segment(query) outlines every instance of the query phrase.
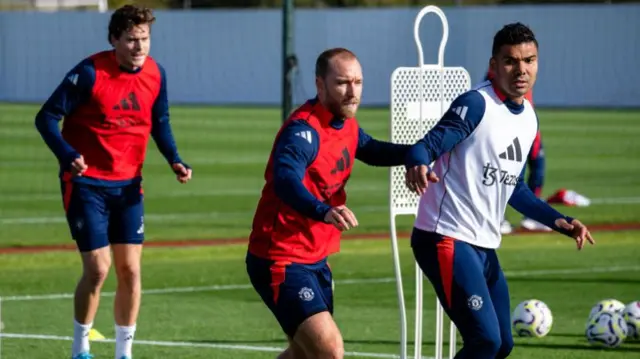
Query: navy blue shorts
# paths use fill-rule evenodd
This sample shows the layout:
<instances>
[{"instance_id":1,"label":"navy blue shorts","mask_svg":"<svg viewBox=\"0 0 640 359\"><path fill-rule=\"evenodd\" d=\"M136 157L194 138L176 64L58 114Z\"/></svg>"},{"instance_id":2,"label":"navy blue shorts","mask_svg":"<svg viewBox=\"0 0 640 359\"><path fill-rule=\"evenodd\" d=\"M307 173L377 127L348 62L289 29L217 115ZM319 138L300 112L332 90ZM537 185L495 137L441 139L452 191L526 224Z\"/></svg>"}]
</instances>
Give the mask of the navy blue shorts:
<instances>
[{"instance_id":1,"label":"navy blue shorts","mask_svg":"<svg viewBox=\"0 0 640 359\"><path fill-rule=\"evenodd\" d=\"M431 283L447 314L456 325L465 343L455 359L495 359L506 358L513 346L510 317L510 298L507 283L495 250L482 248L432 232L428 232L414 228L411 243L415 259ZM499 349L487 345L487 343L499 343Z\"/></svg>"},{"instance_id":2,"label":"navy blue shorts","mask_svg":"<svg viewBox=\"0 0 640 359\"><path fill-rule=\"evenodd\" d=\"M82 252L86 252L107 246L111 244L142 244L144 240L144 217L143 196L140 182L120 187L99 187L62 180L61 188L66 216L72 237L76 242L78 249Z\"/></svg>"},{"instance_id":3,"label":"navy blue shorts","mask_svg":"<svg viewBox=\"0 0 640 359\"><path fill-rule=\"evenodd\" d=\"M267 306L272 312L283 330L292 339L299 325L308 318L318 313L326 311L333 315L333 303L332 274L326 259L313 264L305 264L277 262L260 258L248 253L246 259L246 269L253 286Z\"/></svg>"}]
</instances>

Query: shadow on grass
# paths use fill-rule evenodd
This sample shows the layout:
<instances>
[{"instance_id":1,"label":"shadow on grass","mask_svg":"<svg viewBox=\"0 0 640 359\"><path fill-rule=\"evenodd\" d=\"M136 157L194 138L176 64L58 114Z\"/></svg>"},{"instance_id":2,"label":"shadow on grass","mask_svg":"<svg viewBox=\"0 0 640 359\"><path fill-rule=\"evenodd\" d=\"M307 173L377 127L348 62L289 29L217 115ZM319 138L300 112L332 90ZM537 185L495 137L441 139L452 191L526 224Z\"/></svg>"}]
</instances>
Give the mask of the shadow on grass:
<instances>
[{"instance_id":1,"label":"shadow on grass","mask_svg":"<svg viewBox=\"0 0 640 359\"><path fill-rule=\"evenodd\" d=\"M256 344L269 345L267 344L282 346L286 345L289 342L285 339L265 339L261 340L186 340L187 342L213 344L231 344L235 345L248 344ZM383 340L369 339L365 340L353 339L344 339L345 346L357 344L360 345L384 345L399 346L401 343L397 340ZM435 341L423 341L423 345L435 345ZM414 340L408 341L408 345L414 345ZM459 342L457 346L461 346ZM448 344L445 341L445 346Z\"/></svg>"},{"instance_id":2,"label":"shadow on grass","mask_svg":"<svg viewBox=\"0 0 640 359\"><path fill-rule=\"evenodd\" d=\"M540 276L542 277L507 277L508 283L519 282L525 282L532 283L530 282L541 283L545 282L548 283L578 283L601 284L633 284L637 285L640 284L640 280L627 278L550 278Z\"/></svg>"},{"instance_id":3,"label":"shadow on grass","mask_svg":"<svg viewBox=\"0 0 640 359\"><path fill-rule=\"evenodd\" d=\"M517 339L516 346L518 347L539 348L565 350L604 351L611 352L636 353L640 353L640 341L631 341L623 343L622 347L614 348L603 348L593 347L586 343L582 344L573 344L549 343L539 339ZM288 343L286 339L263 339L261 340L188 340L189 342L210 344L251 345L270 345L284 347ZM371 339L364 340L360 339L344 339L345 346L354 345L377 345L400 346L399 340ZM582 338L584 335L572 333L558 333L548 336L554 338ZM423 341L423 345L430 346L435 345L435 341ZM411 340L408 343L411 347L415 341ZM461 348L461 343L457 343L457 347ZM445 342L446 347L449 342Z\"/></svg>"},{"instance_id":4,"label":"shadow on grass","mask_svg":"<svg viewBox=\"0 0 640 359\"><path fill-rule=\"evenodd\" d=\"M553 332L549 334L548 337L559 338L584 338L584 334L582 333L553 333Z\"/></svg>"},{"instance_id":5,"label":"shadow on grass","mask_svg":"<svg viewBox=\"0 0 640 359\"><path fill-rule=\"evenodd\" d=\"M562 344L546 343L524 342L515 344L519 347L538 348L560 350L583 351L598 352L596 351L609 352L634 353L640 353L640 345L633 345L633 343L623 343L621 347L615 348L602 348L589 346L588 344Z\"/></svg>"},{"instance_id":6,"label":"shadow on grass","mask_svg":"<svg viewBox=\"0 0 640 359\"><path fill-rule=\"evenodd\" d=\"M582 333L565 333L561 332L549 334L548 338L567 338L580 340L580 343L556 343L548 342L542 339L516 338L516 346L519 347L538 348L577 351L575 350L595 352L601 351L606 352L640 353L640 341L631 341L623 342L622 346L617 348L604 348L592 346L588 344Z\"/></svg>"}]
</instances>

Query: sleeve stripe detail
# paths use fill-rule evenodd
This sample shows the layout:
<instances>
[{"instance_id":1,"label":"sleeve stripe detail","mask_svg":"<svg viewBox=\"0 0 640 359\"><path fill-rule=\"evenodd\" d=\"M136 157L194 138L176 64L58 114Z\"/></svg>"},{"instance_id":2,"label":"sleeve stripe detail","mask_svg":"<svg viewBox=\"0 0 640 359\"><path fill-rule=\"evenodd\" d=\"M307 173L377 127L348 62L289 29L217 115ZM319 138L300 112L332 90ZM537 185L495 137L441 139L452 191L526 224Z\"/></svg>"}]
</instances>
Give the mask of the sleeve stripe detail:
<instances>
[{"instance_id":1,"label":"sleeve stripe detail","mask_svg":"<svg viewBox=\"0 0 640 359\"><path fill-rule=\"evenodd\" d=\"M311 145L313 141L311 131L302 131L300 132L295 133L295 137L296 136L303 138L309 142Z\"/></svg>"}]
</instances>

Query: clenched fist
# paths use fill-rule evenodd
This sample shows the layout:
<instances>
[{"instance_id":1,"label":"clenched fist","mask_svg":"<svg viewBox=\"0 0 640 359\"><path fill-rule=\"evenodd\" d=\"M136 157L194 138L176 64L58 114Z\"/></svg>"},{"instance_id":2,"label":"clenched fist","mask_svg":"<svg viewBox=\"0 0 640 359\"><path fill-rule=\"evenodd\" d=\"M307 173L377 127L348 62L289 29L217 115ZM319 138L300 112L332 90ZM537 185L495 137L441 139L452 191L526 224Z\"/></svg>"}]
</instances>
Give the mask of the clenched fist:
<instances>
[{"instance_id":1,"label":"clenched fist","mask_svg":"<svg viewBox=\"0 0 640 359\"><path fill-rule=\"evenodd\" d=\"M82 155L80 155L80 156L72 161L70 168L73 176L81 177L88 167L85 163Z\"/></svg>"},{"instance_id":2,"label":"clenched fist","mask_svg":"<svg viewBox=\"0 0 640 359\"><path fill-rule=\"evenodd\" d=\"M352 211L345 206L339 206L332 208L327 212L325 216L324 221L333 225L338 229L342 231L345 231L358 226L358 222L355 216Z\"/></svg>"},{"instance_id":3,"label":"clenched fist","mask_svg":"<svg viewBox=\"0 0 640 359\"><path fill-rule=\"evenodd\" d=\"M428 166L424 165L419 165L408 169L405 176L406 181L406 185L409 189L411 191L419 195L423 195L428 187L428 182L438 183L439 179L434 172L429 170Z\"/></svg>"},{"instance_id":4,"label":"clenched fist","mask_svg":"<svg viewBox=\"0 0 640 359\"><path fill-rule=\"evenodd\" d=\"M181 183L186 183L191 179L192 175L192 169L186 166L182 163L175 163L171 165L174 172L176 175L176 179Z\"/></svg>"}]
</instances>

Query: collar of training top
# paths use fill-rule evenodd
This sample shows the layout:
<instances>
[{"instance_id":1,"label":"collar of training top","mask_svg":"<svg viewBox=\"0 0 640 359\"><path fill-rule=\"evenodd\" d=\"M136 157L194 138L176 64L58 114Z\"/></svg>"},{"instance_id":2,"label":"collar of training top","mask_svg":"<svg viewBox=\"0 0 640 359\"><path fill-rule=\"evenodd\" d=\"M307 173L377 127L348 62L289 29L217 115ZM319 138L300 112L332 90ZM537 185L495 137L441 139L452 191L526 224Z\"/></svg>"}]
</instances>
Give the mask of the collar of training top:
<instances>
[{"instance_id":1,"label":"collar of training top","mask_svg":"<svg viewBox=\"0 0 640 359\"><path fill-rule=\"evenodd\" d=\"M512 113L516 113L517 114L521 113L524 109L524 102L521 104L519 104L507 98L507 97L496 85L494 81L491 81L492 87L497 96L509 109Z\"/></svg>"},{"instance_id":2,"label":"collar of training top","mask_svg":"<svg viewBox=\"0 0 640 359\"><path fill-rule=\"evenodd\" d=\"M342 129L344 122L348 119L342 119L336 116L332 113L323 105L322 105L317 96L310 101L313 106L313 112L315 116L319 119L322 124L330 125L332 127L336 129Z\"/></svg>"},{"instance_id":3,"label":"collar of training top","mask_svg":"<svg viewBox=\"0 0 640 359\"><path fill-rule=\"evenodd\" d=\"M143 66L141 66L134 70L124 67L118 63L115 53L115 49L110 52L110 57L113 62L117 64L118 68L123 72L131 74L135 74L140 72L141 71Z\"/></svg>"}]
</instances>

